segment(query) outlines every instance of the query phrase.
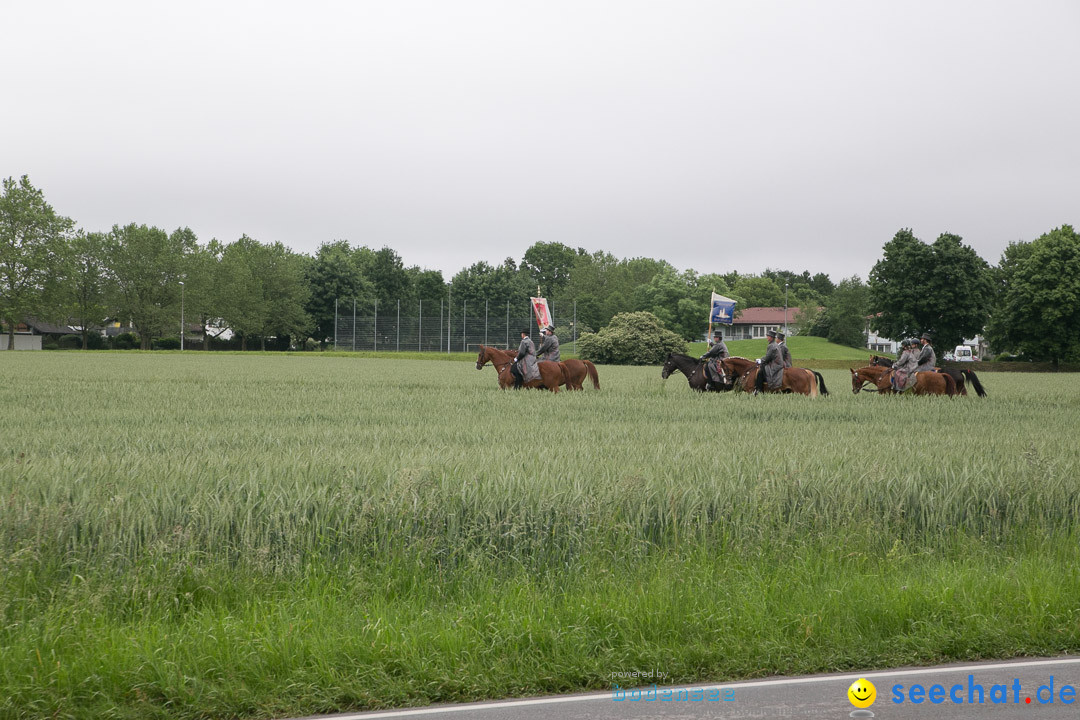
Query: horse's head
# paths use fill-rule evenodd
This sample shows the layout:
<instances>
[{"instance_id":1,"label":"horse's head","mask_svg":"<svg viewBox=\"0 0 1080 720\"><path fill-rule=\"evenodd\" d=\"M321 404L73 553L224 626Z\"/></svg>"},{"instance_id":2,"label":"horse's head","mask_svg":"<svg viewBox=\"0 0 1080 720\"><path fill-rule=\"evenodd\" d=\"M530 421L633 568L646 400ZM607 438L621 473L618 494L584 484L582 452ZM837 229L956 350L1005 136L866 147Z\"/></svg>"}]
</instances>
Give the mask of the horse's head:
<instances>
[{"instance_id":1,"label":"horse's head","mask_svg":"<svg viewBox=\"0 0 1080 720\"><path fill-rule=\"evenodd\" d=\"M481 344L476 363L476 369L480 371L489 360L487 352L488 348L482 345Z\"/></svg>"},{"instance_id":2,"label":"horse's head","mask_svg":"<svg viewBox=\"0 0 1080 720\"><path fill-rule=\"evenodd\" d=\"M661 377L666 380L676 368L674 357L675 353L669 352L665 363L663 366L661 373Z\"/></svg>"},{"instance_id":3,"label":"horse's head","mask_svg":"<svg viewBox=\"0 0 1080 720\"><path fill-rule=\"evenodd\" d=\"M868 366L856 369L851 368L852 380L852 389L854 394L858 394L867 382L872 383L880 389L881 379L889 370L879 366Z\"/></svg>"}]
</instances>

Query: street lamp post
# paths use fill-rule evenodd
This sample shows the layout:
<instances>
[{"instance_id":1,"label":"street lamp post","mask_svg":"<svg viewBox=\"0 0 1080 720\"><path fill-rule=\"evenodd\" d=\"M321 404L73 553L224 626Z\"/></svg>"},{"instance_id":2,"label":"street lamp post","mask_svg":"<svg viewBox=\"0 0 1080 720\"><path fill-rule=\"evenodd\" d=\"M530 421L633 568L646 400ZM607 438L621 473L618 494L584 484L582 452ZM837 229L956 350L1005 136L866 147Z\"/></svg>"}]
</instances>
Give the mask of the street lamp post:
<instances>
[{"instance_id":1,"label":"street lamp post","mask_svg":"<svg viewBox=\"0 0 1080 720\"><path fill-rule=\"evenodd\" d=\"M184 300L185 284L183 281L179 281L179 285L181 286L182 296L182 304L180 336L181 350L182 352L184 349L184 327L185 323L184 318Z\"/></svg>"},{"instance_id":2,"label":"street lamp post","mask_svg":"<svg viewBox=\"0 0 1080 720\"><path fill-rule=\"evenodd\" d=\"M785 337L788 333L788 319L787 321L788 313L788 288L789 284L785 282L785 310L784 329Z\"/></svg>"}]
</instances>

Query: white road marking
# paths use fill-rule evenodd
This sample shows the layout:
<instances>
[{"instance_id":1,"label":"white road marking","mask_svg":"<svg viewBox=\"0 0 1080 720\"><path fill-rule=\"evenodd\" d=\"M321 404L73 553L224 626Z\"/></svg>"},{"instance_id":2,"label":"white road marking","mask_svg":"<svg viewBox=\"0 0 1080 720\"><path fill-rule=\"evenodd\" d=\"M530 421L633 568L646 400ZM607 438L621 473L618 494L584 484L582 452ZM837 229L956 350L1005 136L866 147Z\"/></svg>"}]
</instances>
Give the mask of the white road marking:
<instances>
[{"instance_id":1,"label":"white road marking","mask_svg":"<svg viewBox=\"0 0 1080 720\"><path fill-rule=\"evenodd\" d=\"M862 678L895 677L919 675L997 670L1001 669L1076 664L1080 664L1080 658L1060 658L1052 660L1041 660L926 668L897 671L882 671L862 673L726 683L695 686L668 686L688 689L686 690L735 689L854 680ZM379 718L402 718L444 713L449 713L589 701L608 700L612 699L612 690L599 693L509 701L440 706L427 708L325 716L329 720L375 720Z\"/></svg>"}]
</instances>

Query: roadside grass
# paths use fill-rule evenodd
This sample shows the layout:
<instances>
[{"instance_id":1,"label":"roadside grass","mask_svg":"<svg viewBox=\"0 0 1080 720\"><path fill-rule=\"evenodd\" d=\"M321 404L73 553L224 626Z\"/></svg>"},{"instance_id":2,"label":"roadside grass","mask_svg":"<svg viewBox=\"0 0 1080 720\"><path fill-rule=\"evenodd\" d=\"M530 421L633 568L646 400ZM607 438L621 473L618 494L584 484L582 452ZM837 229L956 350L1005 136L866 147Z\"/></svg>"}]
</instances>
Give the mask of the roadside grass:
<instances>
[{"instance_id":1,"label":"roadside grass","mask_svg":"<svg viewBox=\"0 0 1080 720\"><path fill-rule=\"evenodd\" d=\"M492 371L455 363L299 355L26 353L0 363L0 397L11 410L0 421L0 717L144 718L267 717L611 687L616 673L653 668L680 682L1062 652L1080 648L1080 448L1080 386L1069 376L993 375L989 399L899 398L853 395L847 370L825 370L829 398L693 394L679 375L662 382L658 368L600 367L603 390L578 393L501 392Z\"/></svg>"}]
</instances>

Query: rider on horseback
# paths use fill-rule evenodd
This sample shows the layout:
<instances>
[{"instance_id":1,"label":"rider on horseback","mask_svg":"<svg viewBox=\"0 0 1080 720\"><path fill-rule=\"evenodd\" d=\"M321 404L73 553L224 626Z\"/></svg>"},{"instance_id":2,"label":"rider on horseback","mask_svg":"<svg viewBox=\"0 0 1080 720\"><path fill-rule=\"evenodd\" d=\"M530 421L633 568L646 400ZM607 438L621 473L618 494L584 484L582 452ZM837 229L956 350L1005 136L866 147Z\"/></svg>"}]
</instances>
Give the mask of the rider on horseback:
<instances>
[{"instance_id":1,"label":"rider on horseback","mask_svg":"<svg viewBox=\"0 0 1080 720\"><path fill-rule=\"evenodd\" d=\"M899 359L892 366L893 371L890 381L894 391L901 392L907 389L910 384L910 379L914 377L917 362L914 350L918 343L914 338L906 338L901 342L902 353Z\"/></svg>"},{"instance_id":2,"label":"rider on horseback","mask_svg":"<svg viewBox=\"0 0 1080 720\"><path fill-rule=\"evenodd\" d=\"M543 337L541 344L536 353L538 361L542 356L545 361L560 362L559 340L554 334L554 327L549 325L541 330Z\"/></svg>"},{"instance_id":3,"label":"rider on horseback","mask_svg":"<svg viewBox=\"0 0 1080 720\"><path fill-rule=\"evenodd\" d=\"M916 372L929 371L934 371L936 363L936 354L931 343L931 334L924 332L921 337L922 347L917 357L917 365Z\"/></svg>"},{"instance_id":4,"label":"rider on horseback","mask_svg":"<svg viewBox=\"0 0 1080 720\"><path fill-rule=\"evenodd\" d=\"M790 352L785 341L785 333L777 330L777 344L782 356L783 365L785 369L793 367L792 360Z\"/></svg>"},{"instance_id":5,"label":"rider on horseback","mask_svg":"<svg viewBox=\"0 0 1080 720\"><path fill-rule=\"evenodd\" d=\"M521 341L517 355L510 368L515 380L514 388L520 388L525 383L539 378L535 347L530 336L530 332L528 328L521 330Z\"/></svg>"},{"instance_id":6,"label":"rider on horseback","mask_svg":"<svg viewBox=\"0 0 1080 720\"><path fill-rule=\"evenodd\" d=\"M699 361L706 362L706 377L710 383L719 385L725 383L725 379L723 370L720 364L721 360L730 356L727 346L723 341L723 337L721 329L714 332L714 340L710 348L706 353L699 357ZM708 361L715 358L713 362Z\"/></svg>"},{"instance_id":7,"label":"rider on horseback","mask_svg":"<svg viewBox=\"0 0 1080 720\"><path fill-rule=\"evenodd\" d=\"M764 387L767 380L770 389L777 390L782 387L784 365L782 352L776 342L777 332L770 329L766 334L769 339L767 351L764 357L758 360L758 370L755 383L754 395L764 392Z\"/></svg>"}]
</instances>

